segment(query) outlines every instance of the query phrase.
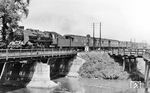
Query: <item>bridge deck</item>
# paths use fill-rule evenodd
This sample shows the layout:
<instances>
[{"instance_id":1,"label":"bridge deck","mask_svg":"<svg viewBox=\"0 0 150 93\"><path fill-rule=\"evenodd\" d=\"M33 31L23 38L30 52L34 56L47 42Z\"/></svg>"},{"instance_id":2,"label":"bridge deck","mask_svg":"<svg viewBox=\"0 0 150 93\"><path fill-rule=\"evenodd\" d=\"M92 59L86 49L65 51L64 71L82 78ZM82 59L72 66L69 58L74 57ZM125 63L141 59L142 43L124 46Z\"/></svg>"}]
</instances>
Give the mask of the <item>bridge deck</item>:
<instances>
[{"instance_id":1,"label":"bridge deck","mask_svg":"<svg viewBox=\"0 0 150 93\"><path fill-rule=\"evenodd\" d=\"M129 56L142 57L146 60L150 62L150 50L148 49L114 49L110 51L109 50L109 54L114 55L112 54L116 55L127 56Z\"/></svg>"},{"instance_id":2,"label":"bridge deck","mask_svg":"<svg viewBox=\"0 0 150 93\"><path fill-rule=\"evenodd\" d=\"M144 56L142 55L146 52L145 51L144 49L113 49L113 50L108 52L111 54L120 55L125 56L123 55L130 56L132 55L137 56Z\"/></svg>"},{"instance_id":3,"label":"bridge deck","mask_svg":"<svg viewBox=\"0 0 150 93\"><path fill-rule=\"evenodd\" d=\"M76 54L76 51L70 50L59 50L45 49L0 49L0 59L6 59L6 60L10 58L21 58L32 57L47 56L52 56L50 57L59 56L64 56Z\"/></svg>"}]
</instances>

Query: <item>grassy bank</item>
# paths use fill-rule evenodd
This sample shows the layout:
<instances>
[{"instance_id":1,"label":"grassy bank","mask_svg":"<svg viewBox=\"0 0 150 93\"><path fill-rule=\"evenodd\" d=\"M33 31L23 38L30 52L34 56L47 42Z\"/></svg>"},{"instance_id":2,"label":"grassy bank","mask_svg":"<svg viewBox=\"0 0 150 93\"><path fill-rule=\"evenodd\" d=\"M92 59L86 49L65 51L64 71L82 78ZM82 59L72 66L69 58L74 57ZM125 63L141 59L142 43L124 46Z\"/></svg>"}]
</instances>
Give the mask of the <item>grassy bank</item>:
<instances>
[{"instance_id":1,"label":"grassy bank","mask_svg":"<svg viewBox=\"0 0 150 93\"><path fill-rule=\"evenodd\" d=\"M79 71L80 72L78 72L81 77L86 78L91 78L106 79L120 79L120 80L124 79L128 79L129 75L127 72L122 70L122 66L121 66L110 57L107 53L93 52L86 52L88 53L83 53L81 56L81 58L85 59L86 61L82 66Z\"/></svg>"}]
</instances>

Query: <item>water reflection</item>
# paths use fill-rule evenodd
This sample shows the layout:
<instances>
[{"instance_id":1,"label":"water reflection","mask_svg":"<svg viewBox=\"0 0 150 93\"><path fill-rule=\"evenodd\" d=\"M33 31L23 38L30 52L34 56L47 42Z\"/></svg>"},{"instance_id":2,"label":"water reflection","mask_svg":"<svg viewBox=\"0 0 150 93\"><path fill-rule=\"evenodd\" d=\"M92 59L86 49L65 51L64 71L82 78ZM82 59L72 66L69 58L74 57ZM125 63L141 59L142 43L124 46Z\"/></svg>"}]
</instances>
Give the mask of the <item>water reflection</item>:
<instances>
[{"instance_id":1,"label":"water reflection","mask_svg":"<svg viewBox=\"0 0 150 93\"><path fill-rule=\"evenodd\" d=\"M69 89L66 91L69 91L71 93L145 93L143 89L138 89L138 90L131 88L130 89L129 83L130 85L130 81L123 81L119 80L121 81L111 80L113 81L109 80L111 81L103 80L98 80L94 79L96 80L88 79L80 79L72 78L66 79L68 78L61 78L63 79L59 79L55 81L61 82L62 89Z\"/></svg>"},{"instance_id":2,"label":"water reflection","mask_svg":"<svg viewBox=\"0 0 150 93\"><path fill-rule=\"evenodd\" d=\"M68 78L62 78L54 80L56 82L61 82L60 86L56 88L49 89L39 88L26 88L12 87L0 86L0 93L145 93L144 90L145 89L139 89L137 90L129 88L129 81L112 81L98 80L84 79Z\"/></svg>"},{"instance_id":3,"label":"water reflection","mask_svg":"<svg viewBox=\"0 0 150 93\"><path fill-rule=\"evenodd\" d=\"M71 79L65 79L67 80L66 84L62 84L66 86L63 87L68 88L68 90L72 93L86 93L84 88L82 82L79 82L79 79L73 78L69 78Z\"/></svg>"}]
</instances>

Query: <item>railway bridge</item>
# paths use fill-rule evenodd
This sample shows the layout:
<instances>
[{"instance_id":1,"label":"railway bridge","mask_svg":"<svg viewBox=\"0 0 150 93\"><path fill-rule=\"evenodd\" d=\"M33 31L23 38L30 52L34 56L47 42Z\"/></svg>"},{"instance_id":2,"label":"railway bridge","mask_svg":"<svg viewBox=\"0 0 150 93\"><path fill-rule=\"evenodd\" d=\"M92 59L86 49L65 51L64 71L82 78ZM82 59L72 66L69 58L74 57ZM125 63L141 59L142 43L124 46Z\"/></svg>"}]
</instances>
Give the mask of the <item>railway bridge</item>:
<instances>
[{"instance_id":1,"label":"railway bridge","mask_svg":"<svg viewBox=\"0 0 150 93\"><path fill-rule=\"evenodd\" d=\"M62 74L66 74L69 70L70 60L74 58L77 53L76 51L70 50L63 50L45 49L0 49L0 73L1 71L0 78L0 83L4 85L17 85L31 87L50 87L55 83L50 80L53 75L54 77L57 73Z\"/></svg>"},{"instance_id":2,"label":"railway bridge","mask_svg":"<svg viewBox=\"0 0 150 93\"><path fill-rule=\"evenodd\" d=\"M135 68L132 68L136 66L131 66L131 64L136 65L136 58L139 57L143 58L145 62L145 71L144 78L145 82L143 83L145 83L144 88L145 86L145 92L147 93L148 89L148 81L149 77L150 63L150 49L113 49L110 51L109 52L110 55L119 56L122 58L122 63L123 61L122 66L124 71L125 69L127 64L126 64L128 61L128 68L129 72L133 71L131 70ZM133 60L135 61L130 61ZM134 63L131 63L132 62Z\"/></svg>"},{"instance_id":3,"label":"railway bridge","mask_svg":"<svg viewBox=\"0 0 150 93\"><path fill-rule=\"evenodd\" d=\"M0 83L5 85L14 84L15 86L16 82L22 85L24 85L28 87L51 87L51 83L53 83L50 81L51 77L58 73L65 74L69 71L69 68L70 64L69 60L73 59L77 53L76 51L70 50L63 50L45 49L0 49L0 73L1 71L0 78ZM146 65L145 66L145 86L146 92L148 89L148 79L150 67L150 50L146 49L114 49L108 52L111 55L121 56L123 61L123 70L125 70L126 60L136 60L137 57L142 57L145 61ZM129 63L129 71L132 71L131 66Z\"/></svg>"}]
</instances>

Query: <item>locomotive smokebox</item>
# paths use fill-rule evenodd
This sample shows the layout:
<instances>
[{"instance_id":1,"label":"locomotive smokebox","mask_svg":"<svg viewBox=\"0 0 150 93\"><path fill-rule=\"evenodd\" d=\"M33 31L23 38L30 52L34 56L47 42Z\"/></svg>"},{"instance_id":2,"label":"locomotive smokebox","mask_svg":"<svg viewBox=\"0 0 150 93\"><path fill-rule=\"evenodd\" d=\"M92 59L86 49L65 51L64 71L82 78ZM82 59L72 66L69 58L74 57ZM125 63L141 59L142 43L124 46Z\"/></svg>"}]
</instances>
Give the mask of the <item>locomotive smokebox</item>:
<instances>
[{"instance_id":1,"label":"locomotive smokebox","mask_svg":"<svg viewBox=\"0 0 150 93\"><path fill-rule=\"evenodd\" d=\"M19 26L19 29L23 29L24 31L24 26Z\"/></svg>"}]
</instances>

